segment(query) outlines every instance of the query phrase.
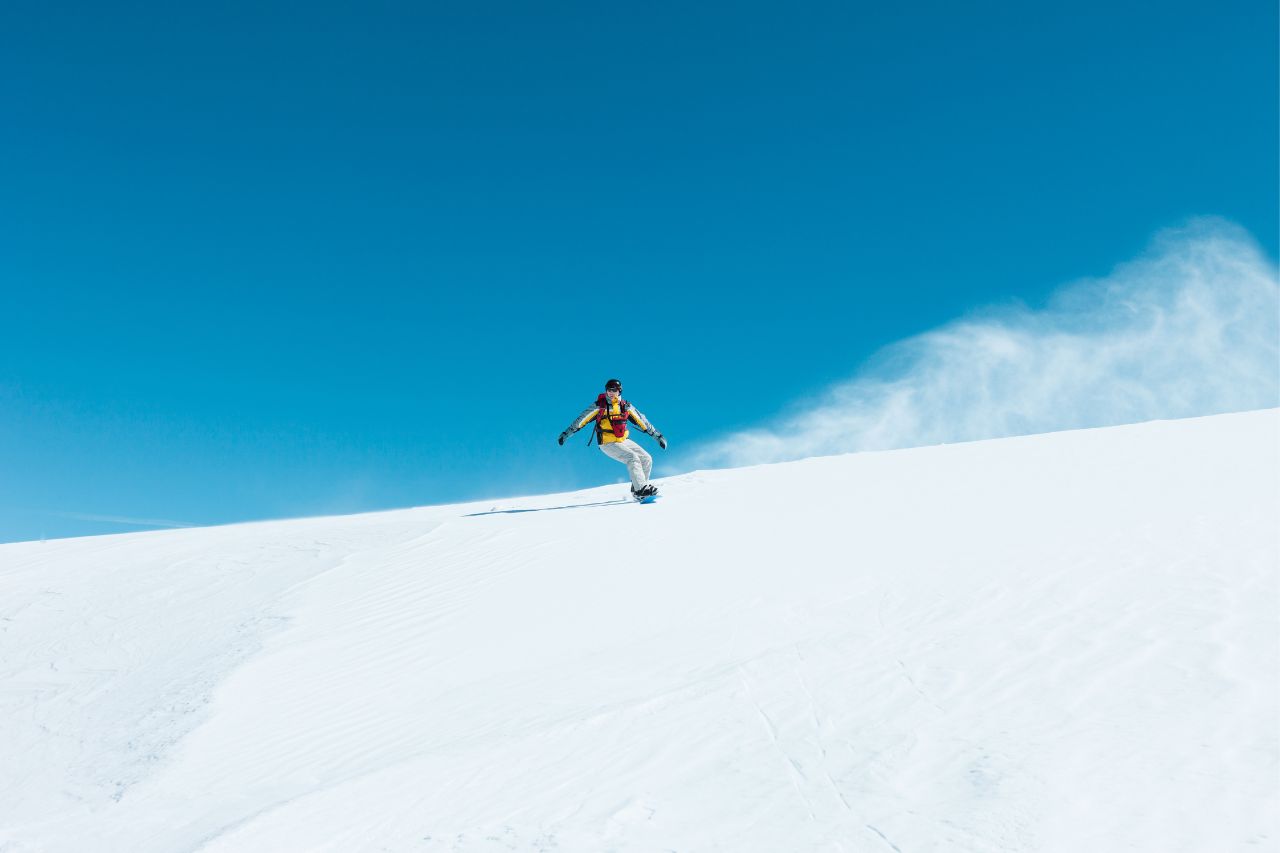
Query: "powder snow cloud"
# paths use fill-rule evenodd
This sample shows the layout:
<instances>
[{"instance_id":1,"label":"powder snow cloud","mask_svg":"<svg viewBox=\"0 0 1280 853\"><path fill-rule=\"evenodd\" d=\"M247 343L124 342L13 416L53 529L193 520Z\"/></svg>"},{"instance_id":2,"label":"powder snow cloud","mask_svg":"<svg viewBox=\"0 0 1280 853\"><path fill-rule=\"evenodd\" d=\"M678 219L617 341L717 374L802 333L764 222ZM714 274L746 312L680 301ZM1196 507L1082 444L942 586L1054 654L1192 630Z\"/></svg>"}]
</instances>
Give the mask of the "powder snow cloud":
<instances>
[{"instance_id":1,"label":"powder snow cloud","mask_svg":"<svg viewBox=\"0 0 1280 853\"><path fill-rule=\"evenodd\" d=\"M1221 219L1206 218L1160 233L1141 257L1117 267L1107 278L1081 281L1062 288L1043 309L997 308L983 310L886 348L855 376L761 427L731 434L693 449L682 461L682 469L748 465L867 450L880 450L1258 409L1280 405L1280 284L1275 266L1243 229Z\"/></svg>"}]
</instances>

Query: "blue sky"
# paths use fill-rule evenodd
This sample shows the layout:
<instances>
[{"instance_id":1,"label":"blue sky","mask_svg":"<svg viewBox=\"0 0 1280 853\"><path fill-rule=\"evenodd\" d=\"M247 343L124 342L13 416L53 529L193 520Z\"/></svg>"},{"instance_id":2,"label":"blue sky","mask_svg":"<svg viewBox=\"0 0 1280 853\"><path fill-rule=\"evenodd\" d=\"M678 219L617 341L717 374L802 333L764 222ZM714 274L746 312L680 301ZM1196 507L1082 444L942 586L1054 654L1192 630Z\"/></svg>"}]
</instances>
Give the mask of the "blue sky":
<instances>
[{"instance_id":1,"label":"blue sky","mask_svg":"<svg viewBox=\"0 0 1280 853\"><path fill-rule=\"evenodd\" d=\"M1277 19L1272 1L1201 4L789 4L223 4L197 9L157 3L7 4L0 13L0 289L0 541L385 508L614 483L622 469L577 442L559 449L554 437L612 375L678 447L710 444L840 384L883 348L988 305L1042 306L1067 282L1104 275L1145 252L1155 234L1199 216L1219 216L1251 235L1266 259L1277 257Z\"/></svg>"}]
</instances>

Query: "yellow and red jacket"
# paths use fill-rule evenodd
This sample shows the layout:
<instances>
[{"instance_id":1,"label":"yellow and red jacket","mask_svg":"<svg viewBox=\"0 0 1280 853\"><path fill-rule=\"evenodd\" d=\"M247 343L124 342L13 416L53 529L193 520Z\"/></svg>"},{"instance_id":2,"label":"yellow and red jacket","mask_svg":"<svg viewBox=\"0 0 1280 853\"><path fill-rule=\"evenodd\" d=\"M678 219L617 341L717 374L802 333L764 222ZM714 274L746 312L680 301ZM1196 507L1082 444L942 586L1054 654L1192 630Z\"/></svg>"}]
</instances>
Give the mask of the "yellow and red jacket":
<instances>
[{"instance_id":1,"label":"yellow and red jacket","mask_svg":"<svg viewBox=\"0 0 1280 853\"><path fill-rule=\"evenodd\" d=\"M629 439L628 422L635 423L644 433L653 434L653 428L640 412L628 402L619 397L611 402L602 394L598 399L596 404L583 411L570 426L570 431L574 432L596 421L596 437L600 444L615 443Z\"/></svg>"}]
</instances>

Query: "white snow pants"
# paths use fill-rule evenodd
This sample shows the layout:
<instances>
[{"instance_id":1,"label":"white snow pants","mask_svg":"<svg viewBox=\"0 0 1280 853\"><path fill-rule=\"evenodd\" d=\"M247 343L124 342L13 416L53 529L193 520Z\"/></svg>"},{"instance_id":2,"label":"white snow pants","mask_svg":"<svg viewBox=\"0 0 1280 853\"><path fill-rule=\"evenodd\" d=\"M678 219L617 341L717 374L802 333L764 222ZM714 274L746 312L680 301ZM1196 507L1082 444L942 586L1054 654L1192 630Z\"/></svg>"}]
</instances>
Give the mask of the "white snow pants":
<instances>
[{"instance_id":1,"label":"white snow pants","mask_svg":"<svg viewBox=\"0 0 1280 853\"><path fill-rule=\"evenodd\" d=\"M600 450L605 454L627 466L632 483L633 490L638 490L648 483L650 473L652 469L652 457L645 450L632 440L626 439L622 441L600 444Z\"/></svg>"}]
</instances>

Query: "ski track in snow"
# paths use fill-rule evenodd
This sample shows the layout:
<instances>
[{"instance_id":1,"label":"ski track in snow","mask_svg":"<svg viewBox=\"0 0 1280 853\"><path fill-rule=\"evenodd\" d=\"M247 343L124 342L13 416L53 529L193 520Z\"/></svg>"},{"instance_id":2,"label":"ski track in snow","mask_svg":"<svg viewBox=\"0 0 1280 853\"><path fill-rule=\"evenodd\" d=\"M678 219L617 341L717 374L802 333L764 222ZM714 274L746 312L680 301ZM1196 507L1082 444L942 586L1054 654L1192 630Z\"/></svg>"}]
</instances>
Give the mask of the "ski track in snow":
<instances>
[{"instance_id":1,"label":"ski track in snow","mask_svg":"<svg viewBox=\"0 0 1280 853\"><path fill-rule=\"evenodd\" d=\"M668 478L654 506L615 502L618 486L561 495L365 515L0 546L0 853L95 851L805 851L1278 850L1279 587L1280 413L1274 411L825 459Z\"/></svg>"}]
</instances>

